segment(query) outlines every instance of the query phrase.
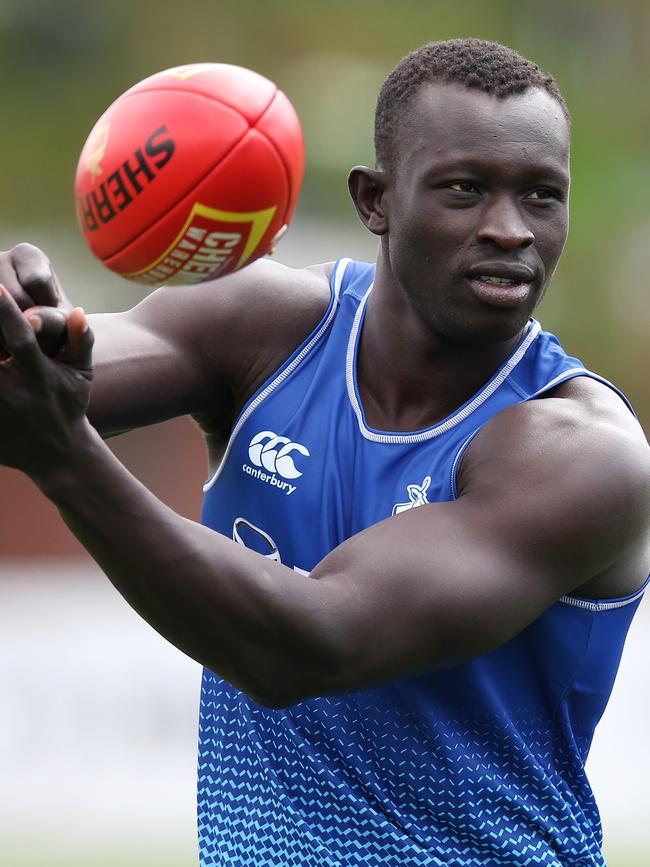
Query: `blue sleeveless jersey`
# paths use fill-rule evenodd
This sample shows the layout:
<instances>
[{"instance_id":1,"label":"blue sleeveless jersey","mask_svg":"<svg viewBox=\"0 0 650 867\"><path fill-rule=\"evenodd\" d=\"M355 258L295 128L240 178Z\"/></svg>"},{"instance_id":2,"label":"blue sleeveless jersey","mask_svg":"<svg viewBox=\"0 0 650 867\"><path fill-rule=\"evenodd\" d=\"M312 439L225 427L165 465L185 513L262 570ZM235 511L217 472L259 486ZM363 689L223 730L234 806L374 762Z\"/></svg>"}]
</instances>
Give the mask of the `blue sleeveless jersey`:
<instances>
[{"instance_id":1,"label":"blue sleeveless jersey","mask_svg":"<svg viewBox=\"0 0 650 867\"><path fill-rule=\"evenodd\" d=\"M209 671L204 671L200 718L198 817L201 864L258 867L368 867L413 865L585 867L602 864L600 817L583 767L595 727L607 703L630 622L643 590L626 598L593 601L565 596L508 643L463 665L352 694L310 699L282 711L264 708ZM370 265L342 260L333 272L331 305L318 327L247 405L236 423L220 469L205 487L203 523L266 556L306 574L341 541L388 516L430 502L451 501L456 495L456 471L465 448L477 431L502 408L535 397L573 376L592 376L577 359L567 356L554 337L532 321L510 358L473 398L436 426L410 434L371 430L366 424L356 382L356 353L374 270Z\"/></svg>"}]
</instances>

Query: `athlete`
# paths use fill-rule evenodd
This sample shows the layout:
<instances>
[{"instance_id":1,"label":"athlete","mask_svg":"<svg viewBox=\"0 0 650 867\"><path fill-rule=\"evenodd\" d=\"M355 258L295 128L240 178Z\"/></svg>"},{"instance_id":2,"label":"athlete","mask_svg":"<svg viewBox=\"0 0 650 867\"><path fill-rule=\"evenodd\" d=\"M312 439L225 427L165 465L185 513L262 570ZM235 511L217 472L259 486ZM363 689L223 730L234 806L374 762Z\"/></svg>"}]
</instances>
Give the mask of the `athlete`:
<instances>
[{"instance_id":1,"label":"athlete","mask_svg":"<svg viewBox=\"0 0 650 867\"><path fill-rule=\"evenodd\" d=\"M158 290L130 312L90 317L67 302L44 254L27 244L12 249L0 260L0 336L6 356L0 367L0 460L29 474L131 605L166 638L205 666L200 719L199 826L202 865L453 865L459 867L602 865L600 820L584 767L594 728L607 703L630 622L647 582L650 500L650 448L624 396L564 351L532 316L553 275L568 232L569 115L556 83L534 64L504 46L472 39L428 44L402 60L381 87L376 116L376 167L354 167L348 182L360 219L380 240L376 265L345 261L295 271L263 260L208 287ZM210 463L202 525L177 516L129 474L99 437L189 413L205 431ZM36 340L64 321L68 345L55 362L42 353Z\"/></svg>"}]
</instances>

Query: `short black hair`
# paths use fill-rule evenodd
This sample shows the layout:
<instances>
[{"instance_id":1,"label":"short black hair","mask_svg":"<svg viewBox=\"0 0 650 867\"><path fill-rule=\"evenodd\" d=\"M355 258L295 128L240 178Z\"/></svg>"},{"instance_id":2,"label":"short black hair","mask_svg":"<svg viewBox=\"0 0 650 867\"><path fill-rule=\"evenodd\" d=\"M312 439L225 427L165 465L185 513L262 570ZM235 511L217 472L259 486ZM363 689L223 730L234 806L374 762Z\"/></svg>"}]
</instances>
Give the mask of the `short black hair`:
<instances>
[{"instance_id":1,"label":"short black hair","mask_svg":"<svg viewBox=\"0 0 650 867\"><path fill-rule=\"evenodd\" d=\"M544 89L558 102L569 124L570 120L569 110L554 78L542 71L538 65L500 43L473 38L462 38L428 43L405 56L385 79L378 97L375 114L375 149L377 165L386 168L392 166L395 156L395 135L406 107L424 84L434 82L457 83L469 88L475 88L501 98L520 93L532 87Z\"/></svg>"}]
</instances>

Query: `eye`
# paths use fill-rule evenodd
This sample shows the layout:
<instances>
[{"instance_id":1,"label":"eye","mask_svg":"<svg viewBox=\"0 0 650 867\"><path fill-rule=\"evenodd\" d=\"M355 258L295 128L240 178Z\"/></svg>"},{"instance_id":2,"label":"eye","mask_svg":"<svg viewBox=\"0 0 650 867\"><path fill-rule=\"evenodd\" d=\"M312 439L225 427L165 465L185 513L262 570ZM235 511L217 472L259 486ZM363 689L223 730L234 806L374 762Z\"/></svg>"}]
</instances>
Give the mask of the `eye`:
<instances>
[{"instance_id":1,"label":"eye","mask_svg":"<svg viewBox=\"0 0 650 867\"><path fill-rule=\"evenodd\" d=\"M540 188L530 192L525 198L535 201L542 201L555 200L562 201L563 197L560 192L549 188Z\"/></svg>"},{"instance_id":2,"label":"eye","mask_svg":"<svg viewBox=\"0 0 650 867\"><path fill-rule=\"evenodd\" d=\"M460 192L465 193L471 193L478 192L478 188L476 184L472 182L468 181L458 181L452 183L448 185L450 189Z\"/></svg>"}]
</instances>

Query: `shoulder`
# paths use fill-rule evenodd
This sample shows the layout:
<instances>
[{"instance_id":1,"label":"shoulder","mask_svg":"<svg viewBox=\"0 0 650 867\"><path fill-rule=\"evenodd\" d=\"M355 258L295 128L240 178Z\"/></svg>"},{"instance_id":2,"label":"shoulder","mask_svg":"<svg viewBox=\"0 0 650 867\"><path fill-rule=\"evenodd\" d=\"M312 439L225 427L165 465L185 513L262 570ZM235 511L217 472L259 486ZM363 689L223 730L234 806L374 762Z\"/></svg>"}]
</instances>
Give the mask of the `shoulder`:
<instances>
[{"instance_id":1,"label":"shoulder","mask_svg":"<svg viewBox=\"0 0 650 867\"><path fill-rule=\"evenodd\" d=\"M498 413L477 435L464 456L459 477L459 498L468 497L486 508L502 509L504 514L520 513L522 521L529 521L541 544L549 543L563 547L578 576L583 564L585 581L615 563L646 560L650 518L650 449L641 427L621 398L610 387L587 377L579 377L562 384L542 398L517 404Z\"/></svg>"},{"instance_id":2,"label":"shoulder","mask_svg":"<svg viewBox=\"0 0 650 867\"><path fill-rule=\"evenodd\" d=\"M334 262L295 269L265 259L252 275L230 283L225 289L227 310L223 316L226 346L225 355L208 340L210 352L219 353L218 364L244 399L252 393L304 340L323 318L331 301L330 280Z\"/></svg>"},{"instance_id":3,"label":"shoulder","mask_svg":"<svg viewBox=\"0 0 650 867\"><path fill-rule=\"evenodd\" d=\"M246 269L224 280L222 285L217 281L205 289L220 295L219 310L207 314L213 325L218 315L227 334L227 344L237 347L239 359L245 358L247 346L254 352L257 365L268 365L273 369L304 340L325 314L331 299L330 280L333 264L331 263L296 269L263 259Z\"/></svg>"},{"instance_id":4,"label":"shoulder","mask_svg":"<svg viewBox=\"0 0 650 867\"><path fill-rule=\"evenodd\" d=\"M262 381L298 346L322 318L330 302L330 280L334 262L297 269L265 259L255 262L240 271L216 280L185 287L165 286L154 292L127 315L139 325L166 339L175 351L192 357L220 381L229 383L234 392L251 390L257 381Z\"/></svg>"},{"instance_id":5,"label":"shoulder","mask_svg":"<svg viewBox=\"0 0 650 867\"><path fill-rule=\"evenodd\" d=\"M271 315L275 333L289 320L309 322L324 312L329 302L330 294L329 284L334 262L297 269L265 259L255 262L241 270L222 278L188 286L162 286L150 295L132 311L132 316L143 321L156 321L171 316L174 322L195 332L203 326L220 327L221 323L254 330L255 326L260 326L260 317Z\"/></svg>"},{"instance_id":6,"label":"shoulder","mask_svg":"<svg viewBox=\"0 0 650 867\"><path fill-rule=\"evenodd\" d=\"M506 462L528 465L531 471L568 458L577 466L592 466L605 476L626 468L645 484L650 470L650 449L640 424L618 394L605 384L586 376L580 376L563 383L539 398L515 404L495 415L476 436L463 463L463 475L466 482L469 468L474 464L488 459L502 465ZM601 462L605 453L610 458L604 467Z\"/></svg>"}]
</instances>

